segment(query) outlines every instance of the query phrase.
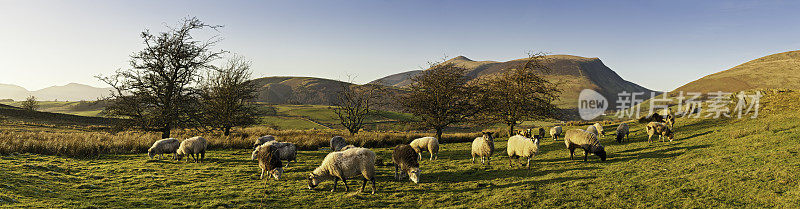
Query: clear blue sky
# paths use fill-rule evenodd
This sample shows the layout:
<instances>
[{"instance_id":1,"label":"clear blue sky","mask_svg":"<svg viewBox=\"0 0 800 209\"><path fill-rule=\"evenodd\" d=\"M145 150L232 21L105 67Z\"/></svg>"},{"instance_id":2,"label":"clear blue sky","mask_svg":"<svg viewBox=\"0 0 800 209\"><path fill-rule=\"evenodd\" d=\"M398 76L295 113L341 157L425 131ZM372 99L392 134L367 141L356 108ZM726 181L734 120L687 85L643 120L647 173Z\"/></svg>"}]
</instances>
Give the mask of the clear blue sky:
<instances>
[{"instance_id":1,"label":"clear blue sky","mask_svg":"<svg viewBox=\"0 0 800 209\"><path fill-rule=\"evenodd\" d=\"M417 69L428 61L463 55L475 60L507 60L523 57L528 50L599 58L625 79L655 90L670 90L705 75L724 70L749 60L770 54L800 49L800 3L785 1L584 1L248 1L4 1L0 2L0 83L16 84L32 90L73 82L104 86L92 76L110 73L119 68L128 68L129 55L143 47L138 35L143 29L163 30L164 24L175 25L182 17L195 16L208 23L226 25L221 31L224 41L217 47L241 54L253 60L254 76L311 76L343 80L348 75L356 75L356 82L363 83L391 74Z\"/></svg>"}]
</instances>

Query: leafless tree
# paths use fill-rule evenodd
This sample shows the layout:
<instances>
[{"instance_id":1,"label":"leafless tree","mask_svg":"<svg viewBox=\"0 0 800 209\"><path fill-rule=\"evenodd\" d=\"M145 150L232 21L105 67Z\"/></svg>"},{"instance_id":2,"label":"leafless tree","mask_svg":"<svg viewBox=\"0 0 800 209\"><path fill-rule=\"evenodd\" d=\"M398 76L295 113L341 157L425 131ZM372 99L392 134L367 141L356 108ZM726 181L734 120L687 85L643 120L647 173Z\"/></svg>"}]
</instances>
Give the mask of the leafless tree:
<instances>
[{"instance_id":1,"label":"leafless tree","mask_svg":"<svg viewBox=\"0 0 800 209\"><path fill-rule=\"evenodd\" d=\"M224 135L229 135L232 127L252 125L256 123L257 112L251 101L256 97L257 87L254 83L250 82L251 72L250 68L251 62L240 56L234 56L222 68L211 71L201 86L202 97L201 104L203 111L204 125L224 131Z\"/></svg>"},{"instance_id":2,"label":"leafless tree","mask_svg":"<svg viewBox=\"0 0 800 209\"><path fill-rule=\"evenodd\" d=\"M480 107L474 102L476 88L467 84L468 79L465 75L466 69L455 65L452 63L431 63L429 68L411 79L414 83L409 86L408 92L400 96L399 101L405 111L411 113L418 119L417 123L422 126L434 129L436 132L436 137L441 139L442 131L447 127L453 124L467 121L472 116L480 112Z\"/></svg>"},{"instance_id":3,"label":"leafless tree","mask_svg":"<svg viewBox=\"0 0 800 209\"><path fill-rule=\"evenodd\" d=\"M168 138L173 128L198 125L199 112L197 102L199 98L197 86L201 78L201 72L213 67L210 63L218 58L225 51L215 51L211 49L220 39L216 36L204 41L197 40L192 35L193 31L210 28L215 30L222 26L214 25L209 25L196 18L185 18L177 28L170 27L167 32L152 33L148 30L143 31L141 35L145 48L133 54L130 61L131 69L123 70L117 70L115 74L105 77L97 77L116 89L111 98L111 103L104 111L109 115L128 119L122 126L127 127L135 127L150 131L161 131L163 138Z\"/></svg>"},{"instance_id":4,"label":"leafless tree","mask_svg":"<svg viewBox=\"0 0 800 209\"><path fill-rule=\"evenodd\" d=\"M21 105L22 109L32 111L36 111L39 107L39 102L38 102L36 97L32 95L28 97L27 96L26 100L21 103Z\"/></svg>"},{"instance_id":5,"label":"leafless tree","mask_svg":"<svg viewBox=\"0 0 800 209\"><path fill-rule=\"evenodd\" d=\"M479 88L479 104L483 106L481 109L486 111L481 112L480 118L496 124L498 122L507 125L509 136L513 134L514 127L525 120L546 118L551 117L555 114L556 108L552 102L556 100L560 92L554 84L542 77L542 72L550 72L544 63L545 59L544 54L538 53L537 54L531 53L526 60L519 65L512 69L508 69L497 75L485 77L474 82Z\"/></svg>"},{"instance_id":6,"label":"leafless tree","mask_svg":"<svg viewBox=\"0 0 800 209\"><path fill-rule=\"evenodd\" d=\"M376 85L365 85L361 86L353 84L350 82L340 82L341 87L340 87L333 102L333 110L339 120L339 123L348 130L351 136L357 134L364 126L366 122L366 119L374 113L373 107L377 101L377 96L380 87Z\"/></svg>"}]
</instances>

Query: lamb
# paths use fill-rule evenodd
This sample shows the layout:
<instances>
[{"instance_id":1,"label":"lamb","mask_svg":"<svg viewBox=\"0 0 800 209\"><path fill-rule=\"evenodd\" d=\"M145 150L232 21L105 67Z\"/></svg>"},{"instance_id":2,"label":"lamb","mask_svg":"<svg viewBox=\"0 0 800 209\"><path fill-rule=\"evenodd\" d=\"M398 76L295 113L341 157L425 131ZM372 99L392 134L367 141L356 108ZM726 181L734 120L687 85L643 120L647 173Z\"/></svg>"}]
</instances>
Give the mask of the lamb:
<instances>
[{"instance_id":1,"label":"lamb","mask_svg":"<svg viewBox=\"0 0 800 209\"><path fill-rule=\"evenodd\" d=\"M661 137L668 137L669 141L672 142L674 138L674 133L665 123L655 122L651 122L647 124L646 129L648 136L648 142L651 143L652 141L652 137L653 135L657 135L659 136L659 140L663 142L663 138Z\"/></svg>"},{"instance_id":2,"label":"lamb","mask_svg":"<svg viewBox=\"0 0 800 209\"><path fill-rule=\"evenodd\" d=\"M412 149L410 145L401 144L396 146L393 152L392 157L395 169L395 178L399 181L402 175L407 175L413 183L418 183L421 170L420 171L418 160L418 156L416 152Z\"/></svg>"},{"instance_id":3,"label":"lamb","mask_svg":"<svg viewBox=\"0 0 800 209\"><path fill-rule=\"evenodd\" d=\"M622 142L623 138L628 138L629 133L629 125L628 127L627 123L622 123L617 127L616 136L616 141L620 143Z\"/></svg>"},{"instance_id":4,"label":"lamb","mask_svg":"<svg viewBox=\"0 0 800 209\"><path fill-rule=\"evenodd\" d=\"M257 157L261 171L260 179L264 178L265 173L269 172L269 175L273 177L277 180L279 180L283 172L283 166L279 157L280 153L279 149L272 145L266 145L257 147L258 151L258 155Z\"/></svg>"},{"instance_id":5,"label":"lamb","mask_svg":"<svg viewBox=\"0 0 800 209\"><path fill-rule=\"evenodd\" d=\"M151 160L156 155L163 157L163 154L173 154L173 159L177 158L176 157L176 152L181 143L178 139L172 138L168 138L166 139L162 139L155 142L154 143L148 150L148 154Z\"/></svg>"},{"instance_id":6,"label":"lamb","mask_svg":"<svg viewBox=\"0 0 800 209\"><path fill-rule=\"evenodd\" d=\"M188 163L190 157L193 157L195 162L201 162L204 158L207 147L207 140L201 137L197 136L185 140L181 142L177 151L177 160L181 160L184 155L188 155L187 160Z\"/></svg>"},{"instance_id":7,"label":"lamb","mask_svg":"<svg viewBox=\"0 0 800 209\"><path fill-rule=\"evenodd\" d=\"M482 164L489 165L490 158L493 153L494 149L493 136L493 132L483 132L483 136L475 138L472 144L472 153L471 151L472 158L472 162L475 163L475 155L479 156Z\"/></svg>"},{"instance_id":8,"label":"lamb","mask_svg":"<svg viewBox=\"0 0 800 209\"><path fill-rule=\"evenodd\" d=\"M529 168L530 162L535 155L538 154L539 148L540 136L538 136L534 139L529 138L520 135L516 135L509 138L508 143L507 149L507 153L509 157L509 166L512 167L512 159L517 159L523 157L527 158L526 168Z\"/></svg>"},{"instance_id":9,"label":"lamb","mask_svg":"<svg viewBox=\"0 0 800 209\"><path fill-rule=\"evenodd\" d=\"M430 154L430 160L438 159L439 143L437 138L433 137L424 137L413 140L410 144L409 144L414 151L418 154L419 160L422 160L422 151L428 151Z\"/></svg>"},{"instance_id":10,"label":"lamb","mask_svg":"<svg viewBox=\"0 0 800 209\"><path fill-rule=\"evenodd\" d=\"M290 161L297 162L296 158L297 150L296 145L288 142L284 142L270 141L258 147L253 151L251 155L251 159L256 159L259 153L259 147L270 145L275 146L279 151L279 158L286 161L286 167L288 167Z\"/></svg>"},{"instance_id":11,"label":"lamb","mask_svg":"<svg viewBox=\"0 0 800 209\"><path fill-rule=\"evenodd\" d=\"M272 141L276 141L275 137L271 135L267 135L260 137L256 139L254 144L254 148L256 148L261 145L267 142Z\"/></svg>"},{"instance_id":12,"label":"lamb","mask_svg":"<svg viewBox=\"0 0 800 209\"><path fill-rule=\"evenodd\" d=\"M579 129L567 130L564 138L565 144L567 148L570 152L570 159L573 159L574 151L577 148L582 148L585 152L584 161L587 161L588 155L590 152L597 156L603 161L607 160L606 159L606 153L603 146L599 142L595 134L587 132L583 130Z\"/></svg>"},{"instance_id":13,"label":"lamb","mask_svg":"<svg viewBox=\"0 0 800 209\"><path fill-rule=\"evenodd\" d=\"M341 149L347 145L347 144L344 138L340 136L334 136L330 141L330 146L332 151L341 151Z\"/></svg>"},{"instance_id":14,"label":"lamb","mask_svg":"<svg viewBox=\"0 0 800 209\"><path fill-rule=\"evenodd\" d=\"M562 133L562 127L560 126L555 126L550 129L550 133L554 140L558 140L558 138Z\"/></svg>"},{"instance_id":15,"label":"lamb","mask_svg":"<svg viewBox=\"0 0 800 209\"><path fill-rule=\"evenodd\" d=\"M365 148L354 148L343 151L331 152L324 159L320 166L310 173L308 180L308 188L313 190L318 185L322 182L329 180L333 180L334 184L331 192L335 192L338 180L342 180L345 186L345 191L349 191L346 179L353 177L362 176L364 179L360 192L363 192L368 180L372 182L372 194L374 194L376 189L375 182L375 162L376 156L374 152Z\"/></svg>"}]
</instances>

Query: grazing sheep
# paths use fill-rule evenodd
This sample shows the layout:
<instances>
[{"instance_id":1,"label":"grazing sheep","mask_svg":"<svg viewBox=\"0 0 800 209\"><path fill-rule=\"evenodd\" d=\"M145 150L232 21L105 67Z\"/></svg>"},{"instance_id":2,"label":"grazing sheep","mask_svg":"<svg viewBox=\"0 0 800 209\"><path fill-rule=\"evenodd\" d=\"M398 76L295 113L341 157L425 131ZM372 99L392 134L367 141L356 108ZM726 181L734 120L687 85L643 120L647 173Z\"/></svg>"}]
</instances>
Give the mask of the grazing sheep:
<instances>
[{"instance_id":1,"label":"grazing sheep","mask_svg":"<svg viewBox=\"0 0 800 209\"><path fill-rule=\"evenodd\" d=\"M346 141L345 140L342 136L334 136L330 141L330 147L332 151L341 151L341 149L347 145Z\"/></svg>"},{"instance_id":2,"label":"grazing sheep","mask_svg":"<svg viewBox=\"0 0 800 209\"><path fill-rule=\"evenodd\" d=\"M670 114L665 116L664 121L669 127L670 129L674 130L675 118L676 117Z\"/></svg>"},{"instance_id":3,"label":"grazing sheep","mask_svg":"<svg viewBox=\"0 0 800 209\"><path fill-rule=\"evenodd\" d=\"M276 141L275 137L271 135L267 135L260 137L255 140L254 147L255 148L267 142L272 141Z\"/></svg>"},{"instance_id":4,"label":"grazing sheep","mask_svg":"<svg viewBox=\"0 0 800 209\"><path fill-rule=\"evenodd\" d=\"M493 137L493 132L483 132L483 136L475 138L472 144L472 149L471 153L472 157L472 162L475 163L475 155L479 156L482 164L490 165L489 161L492 154L494 150Z\"/></svg>"},{"instance_id":5,"label":"grazing sheep","mask_svg":"<svg viewBox=\"0 0 800 209\"><path fill-rule=\"evenodd\" d=\"M627 123L622 123L617 127L616 136L616 141L621 143L623 139L624 138L628 138L629 130L629 125L628 127Z\"/></svg>"},{"instance_id":6,"label":"grazing sheep","mask_svg":"<svg viewBox=\"0 0 800 209\"><path fill-rule=\"evenodd\" d=\"M546 132L545 129L540 127L538 131L539 133L539 138L544 138Z\"/></svg>"},{"instance_id":7,"label":"grazing sheep","mask_svg":"<svg viewBox=\"0 0 800 209\"><path fill-rule=\"evenodd\" d=\"M643 124L651 122L665 122L664 117L661 115L657 113L654 113L651 115L644 116L638 119L638 122Z\"/></svg>"},{"instance_id":8,"label":"grazing sheep","mask_svg":"<svg viewBox=\"0 0 800 209\"><path fill-rule=\"evenodd\" d=\"M292 161L297 162L296 158L297 150L296 145L292 143L286 142L282 142L272 141L266 143L260 146L270 145L274 146L280 151L279 154L280 159L286 161L286 167L289 167L289 162ZM257 155L256 154L257 149L256 151L254 151L253 155Z\"/></svg>"},{"instance_id":9,"label":"grazing sheep","mask_svg":"<svg viewBox=\"0 0 800 209\"><path fill-rule=\"evenodd\" d=\"M424 137L413 140L410 144L409 144L412 148L418 155L420 161L422 158L422 151L428 151L430 154L430 160L438 159L439 143L437 138L433 137Z\"/></svg>"},{"instance_id":10,"label":"grazing sheep","mask_svg":"<svg viewBox=\"0 0 800 209\"><path fill-rule=\"evenodd\" d=\"M195 162L202 162L207 148L207 140L201 137L197 136L185 140L181 142L179 147L177 150L177 160L181 160L184 155L188 155L187 160L188 163L190 157L193 157Z\"/></svg>"},{"instance_id":11,"label":"grazing sheep","mask_svg":"<svg viewBox=\"0 0 800 209\"><path fill-rule=\"evenodd\" d=\"M368 149L364 148L353 148L344 151L332 152L327 155L320 166L310 173L308 180L308 188L312 189L322 182L329 180L333 180L334 184L331 192L335 192L338 180L341 180L345 186L345 191L349 191L346 179L352 177L363 176L364 180L360 192L363 192L368 180L372 182L372 194L374 194L376 189L375 182L375 161L376 157L375 153Z\"/></svg>"},{"instance_id":12,"label":"grazing sheep","mask_svg":"<svg viewBox=\"0 0 800 209\"><path fill-rule=\"evenodd\" d=\"M560 126L555 126L550 129L550 133L552 137L554 140L558 140L558 138L562 133L562 127Z\"/></svg>"},{"instance_id":13,"label":"grazing sheep","mask_svg":"<svg viewBox=\"0 0 800 209\"><path fill-rule=\"evenodd\" d=\"M661 137L667 137L671 143L672 140L673 142L674 137L674 133L665 123L655 122L651 122L647 124L646 129L648 136L648 142L651 143L652 141L652 136L654 135L658 135L661 142L663 142L663 138Z\"/></svg>"},{"instance_id":14,"label":"grazing sheep","mask_svg":"<svg viewBox=\"0 0 800 209\"><path fill-rule=\"evenodd\" d=\"M582 148L585 154L584 161L587 161L588 155L590 152L597 156L603 161L607 160L606 159L606 153L603 146L599 142L595 134L587 132L583 130L579 129L567 130L564 138L565 144L567 148L570 152L570 159L573 159L574 151L577 148Z\"/></svg>"},{"instance_id":15,"label":"grazing sheep","mask_svg":"<svg viewBox=\"0 0 800 209\"><path fill-rule=\"evenodd\" d=\"M395 169L395 178L399 181L402 175L407 175L413 183L418 183L421 170L420 171L418 160L418 156L416 152L412 149L410 145L401 144L396 146L393 152L392 157Z\"/></svg>"},{"instance_id":16,"label":"grazing sheep","mask_svg":"<svg viewBox=\"0 0 800 209\"><path fill-rule=\"evenodd\" d=\"M592 125L588 127L587 128L585 131L591 133L596 134L594 135L599 136L599 132L595 126Z\"/></svg>"},{"instance_id":17,"label":"grazing sheep","mask_svg":"<svg viewBox=\"0 0 800 209\"><path fill-rule=\"evenodd\" d=\"M516 135L509 138L508 143L507 149L507 153L509 157L509 166L512 167L512 159L520 159L523 157L527 158L526 168L529 168L530 162L535 155L538 154L539 148L540 136L538 136L534 139L528 138L520 135Z\"/></svg>"},{"instance_id":18,"label":"grazing sheep","mask_svg":"<svg viewBox=\"0 0 800 209\"><path fill-rule=\"evenodd\" d=\"M605 135L605 133L603 127L600 123L594 123L593 125L596 129L600 135L598 136L604 137Z\"/></svg>"},{"instance_id":19,"label":"grazing sheep","mask_svg":"<svg viewBox=\"0 0 800 209\"><path fill-rule=\"evenodd\" d=\"M283 166L279 157L280 153L279 149L274 146L270 145L264 146L258 146L258 155L257 157L261 171L260 179L264 178L265 173L269 172L269 175L276 179L276 180L280 180L280 178L283 172Z\"/></svg>"},{"instance_id":20,"label":"grazing sheep","mask_svg":"<svg viewBox=\"0 0 800 209\"><path fill-rule=\"evenodd\" d=\"M173 154L173 159L176 159L176 152L181 143L178 139L172 138L168 138L166 139L162 139L155 142L154 143L148 150L148 154L151 160L156 154L163 158L163 154Z\"/></svg>"}]
</instances>

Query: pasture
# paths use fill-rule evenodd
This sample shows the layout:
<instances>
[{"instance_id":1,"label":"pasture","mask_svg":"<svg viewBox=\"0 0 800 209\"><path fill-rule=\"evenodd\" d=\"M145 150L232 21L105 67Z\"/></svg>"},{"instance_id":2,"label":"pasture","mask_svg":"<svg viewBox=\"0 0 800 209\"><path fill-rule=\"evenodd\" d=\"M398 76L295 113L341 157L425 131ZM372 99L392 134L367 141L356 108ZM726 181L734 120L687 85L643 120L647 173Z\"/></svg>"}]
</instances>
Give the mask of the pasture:
<instances>
[{"instance_id":1,"label":"pasture","mask_svg":"<svg viewBox=\"0 0 800 209\"><path fill-rule=\"evenodd\" d=\"M531 170L520 167L509 168L509 159L505 154L506 138L495 139L496 150L489 167L471 163L469 153L470 142L443 143L438 161L421 160L421 184L414 184L408 180L394 181L390 148L372 148L384 162L377 167L377 194L359 193L360 179L349 179L351 192L344 192L341 183L337 192L331 193L332 181L323 183L313 191L308 189L306 179L310 171L317 167L327 153L326 149L299 152L298 163L291 163L281 180L258 180L257 162L249 160L250 148L211 148L204 163L188 163L169 160L149 160L145 154L104 154L94 158L75 158L33 154L8 154L0 156L0 207L212 207L353 207L430 207L479 208L528 206L593 208L676 207L792 207L800 204L800 160L800 119L797 114L784 112L786 114L766 114L757 119L727 120L701 119L678 119L676 141L648 144L641 125L633 123L630 142L615 143L612 135L617 124L604 126L608 135L601 140L610 156L604 163L591 154L587 163L579 159L569 160L563 142L545 138L541 144L542 150L533 160Z\"/></svg>"}]
</instances>

